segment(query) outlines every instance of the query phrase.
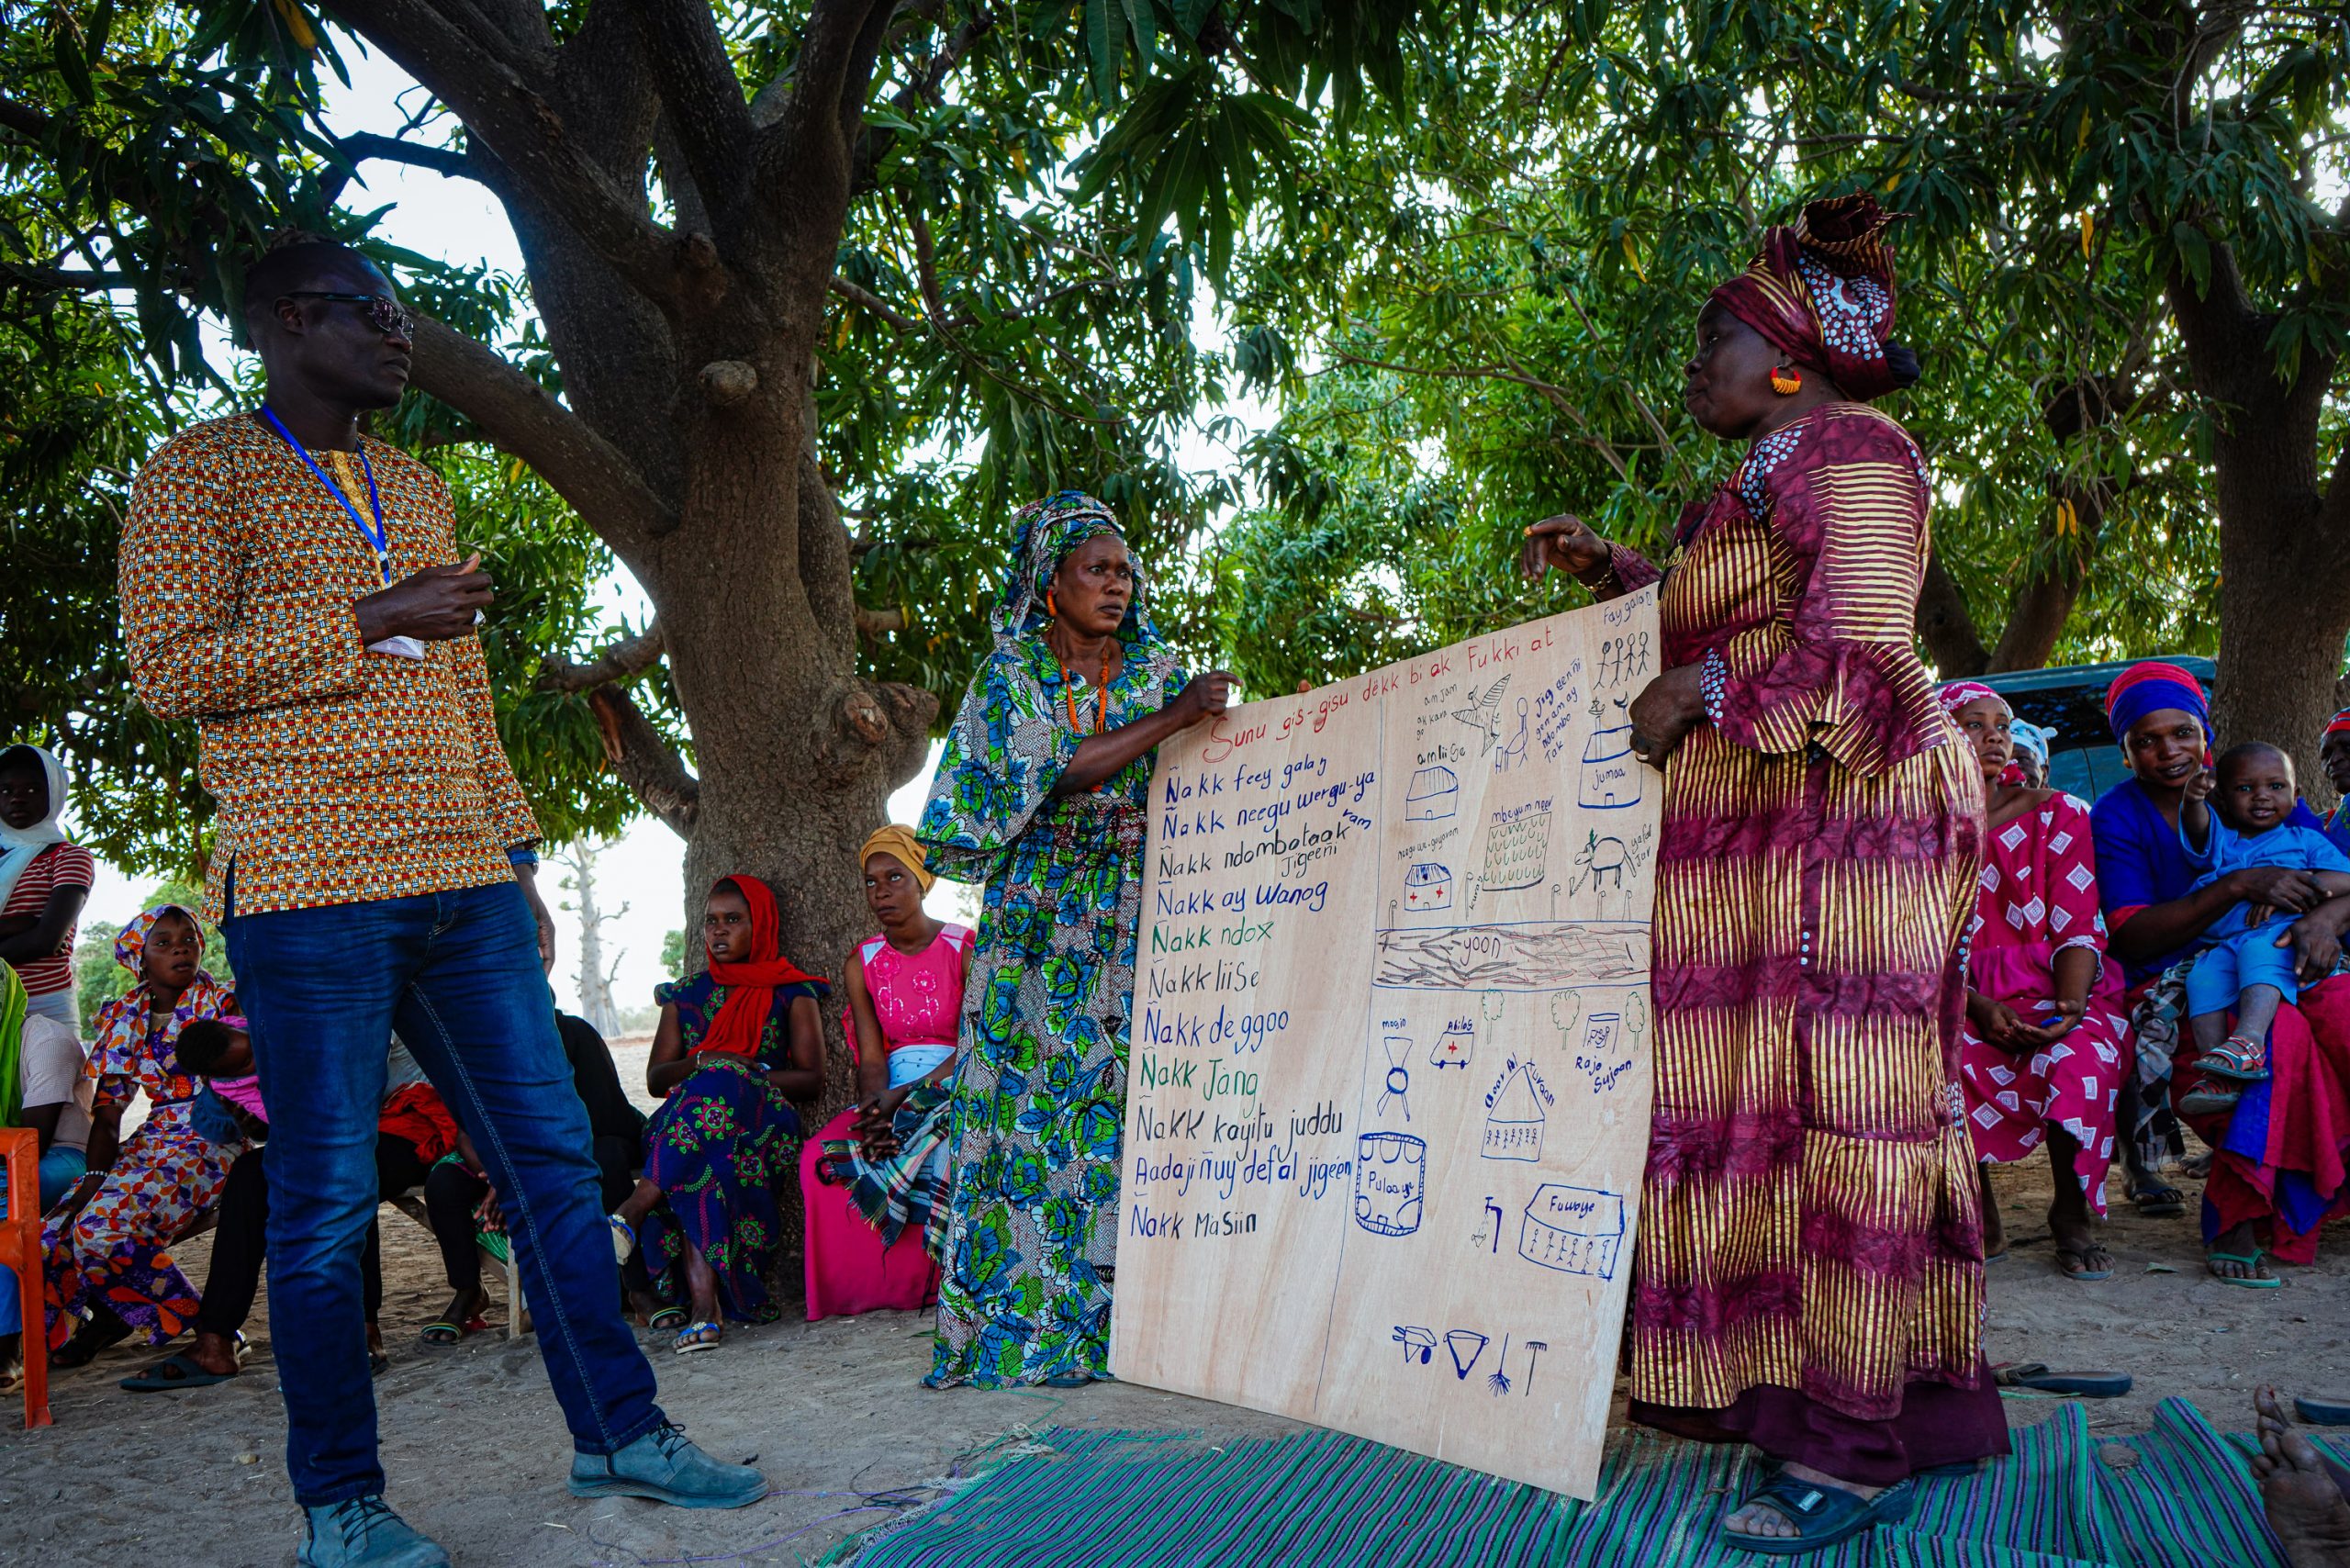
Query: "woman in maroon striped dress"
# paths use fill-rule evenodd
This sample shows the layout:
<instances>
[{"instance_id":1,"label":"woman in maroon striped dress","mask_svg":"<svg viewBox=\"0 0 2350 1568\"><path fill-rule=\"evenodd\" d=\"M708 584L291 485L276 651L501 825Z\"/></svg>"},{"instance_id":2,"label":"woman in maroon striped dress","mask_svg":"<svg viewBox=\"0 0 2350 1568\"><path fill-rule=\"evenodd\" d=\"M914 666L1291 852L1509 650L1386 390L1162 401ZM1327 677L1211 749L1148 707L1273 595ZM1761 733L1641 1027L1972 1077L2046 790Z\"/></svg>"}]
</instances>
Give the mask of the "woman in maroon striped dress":
<instances>
[{"instance_id":1,"label":"woman in maroon striped dress","mask_svg":"<svg viewBox=\"0 0 2350 1568\"><path fill-rule=\"evenodd\" d=\"M1795 227L1771 230L1748 272L1716 290L1700 314L1684 401L1703 429L1749 447L1733 477L1684 516L1659 601L1668 666L1631 707L1638 750L1668 771L1655 924L1656 1094L1632 1305L1632 1419L1698 1440L1750 1442L1781 1464L1721 1526L1723 1540L1762 1553L1807 1553L1908 1512L1914 1473L2007 1452L2006 1424L1979 1346L1984 1305L1980 1215L1956 1078L1956 1035L1964 1002L1961 939L1974 908L1984 809L1982 785L1911 645L1927 546L1930 487L1918 450L1898 424L1865 403L1916 378L1916 358L1888 340L1895 292L1876 203L1862 195L1811 205ZM1658 568L1568 517L1528 530L1527 568L1563 567L1603 599L1659 580Z\"/></svg>"}]
</instances>

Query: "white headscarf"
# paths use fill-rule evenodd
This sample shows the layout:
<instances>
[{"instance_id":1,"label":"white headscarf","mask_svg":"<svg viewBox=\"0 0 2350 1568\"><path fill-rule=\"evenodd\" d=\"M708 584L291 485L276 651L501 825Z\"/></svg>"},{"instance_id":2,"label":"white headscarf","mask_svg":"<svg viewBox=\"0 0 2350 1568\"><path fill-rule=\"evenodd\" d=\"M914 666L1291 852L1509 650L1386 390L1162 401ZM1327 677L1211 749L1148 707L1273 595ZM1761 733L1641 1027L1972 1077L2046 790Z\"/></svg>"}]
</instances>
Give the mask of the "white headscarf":
<instances>
[{"instance_id":1,"label":"white headscarf","mask_svg":"<svg viewBox=\"0 0 2350 1568\"><path fill-rule=\"evenodd\" d=\"M66 834L58 824L66 801L66 775L60 761L44 748L28 745L14 745L0 748L0 764L23 752L37 757L42 768L48 801L48 812L39 822L20 830L0 821L0 907L6 903L23 872L44 849L66 841Z\"/></svg>"}]
</instances>

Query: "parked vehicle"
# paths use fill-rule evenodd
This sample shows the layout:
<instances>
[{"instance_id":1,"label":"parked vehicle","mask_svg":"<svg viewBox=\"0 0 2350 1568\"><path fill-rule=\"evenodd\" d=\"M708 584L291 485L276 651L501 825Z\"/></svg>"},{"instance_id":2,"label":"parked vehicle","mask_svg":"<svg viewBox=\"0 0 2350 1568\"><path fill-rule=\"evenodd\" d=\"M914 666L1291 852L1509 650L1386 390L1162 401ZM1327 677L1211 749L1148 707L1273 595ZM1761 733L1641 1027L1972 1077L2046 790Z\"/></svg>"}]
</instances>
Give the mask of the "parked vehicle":
<instances>
[{"instance_id":1,"label":"parked vehicle","mask_svg":"<svg viewBox=\"0 0 2350 1568\"><path fill-rule=\"evenodd\" d=\"M2002 694L2019 717L2053 730L2048 783L2090 803L2128 773L2105 716L2104 697L2113 679L2137 661L2122 661L1998 674L1982 678L1984 683ZM2216 676L2215 661L2199 655L2162 655L2168 661L2194 675L2209 695Z\"/></svg>"}]
</instances>

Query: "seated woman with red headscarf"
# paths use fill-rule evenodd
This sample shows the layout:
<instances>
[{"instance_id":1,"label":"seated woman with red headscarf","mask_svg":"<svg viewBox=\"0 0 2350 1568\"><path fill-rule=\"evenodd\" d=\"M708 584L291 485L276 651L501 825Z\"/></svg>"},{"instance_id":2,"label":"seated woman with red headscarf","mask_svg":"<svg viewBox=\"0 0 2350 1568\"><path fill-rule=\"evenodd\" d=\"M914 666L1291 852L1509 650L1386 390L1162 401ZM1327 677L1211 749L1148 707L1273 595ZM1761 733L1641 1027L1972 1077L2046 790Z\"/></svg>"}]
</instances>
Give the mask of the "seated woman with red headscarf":
<instances>
[{"instance_id":1,"label":"seated woman with red headscarf","mask_svg":"<svg viewBox=\"0 0 2350 1568\"><path fill-rule=\"evenodd\" d=\"M2305 1265L2314 1261L2320 1226L2350 1206L2344 1155L2350 1150L2350 982L2331 978L2350 918L2350 896L2329 899L2307 872L2283 867L2249 865L2205 881L2182 840L2178 821L2188 790L2207 767L2211 731L2208 703L2195 678L2172 665L2148 662L2126 671L2108 692L2108 717L2132 775L2102 795L2092 811L2098 875L2112 954L2123 962L2132 1002L2133 1081L2125 1087L2123 1140L2142 1208L2168 1193L2153 1170L2165 1143L2176 1145L2170 1083L2187 1090L2199 1047L2181 1025L2186 974L2200 938L2240 903L2250 902L2300 916L2287 928L2302 986L2298 1004L2280 1008L2269 1035L2269 1080L2247 1083L2232 1107L2189 1118L2197 1135L2215 1151L2201 1215L2209 1271L2232 1284L2267 1288L2278 1283L2264 1259Z\"/></svg>"},{"instance_id":2,"label":"seated woman with red headscarf","mask_svg":"<svg viewBox=\"0 0 2350 1568\"><path fill-rule=\"evenodd\" d=\"M2055 1180L2049 1219L2057 1266L2067 1277L2087 1282L2109 1278L2111 1260L2091 1227L2106 1213L2105 1177L2113 1151L2116 1106L2125 1031L2120 965L2108 961L2087 807L2064 791L2025 787L2011 746L2012 711L1998 693L1975 682L1945 686L1941 700L1980 762L1987 793L1985 860L1968 945L1966 1016L1961 1031L1959 1061L1970 1137L1981 1170L1985 1253L1997 1259L2007 1248L1988 1171L1993 1164L2020 1162L2045 1141Z\"/></svg>"},{"instance_id":3,"label":"seated woman with red headscarf","mask_svg":"<svg viewBox=\"0 0 2350 1568\"><path fill-rule=\"evenodd\" d=\"M672 1347L680 1355L717 1348L723 1320L767 1323L780 1316L765 1282L783 1233L776 1193L794 1175L802 1130L791 1099L813 1099L822 1088L820 999L829 993L826 983L796 969L780 952L780 918L773 892L758 879L739 875L718 880L707 899L704 925L708 969L655 989L662 1013L648 1066L648 1087L666 1099L646 1127L644 1176L610 1220L621 1262L642 1246L659 1301L689 1310Z\"/></svg>"}]
</instances>

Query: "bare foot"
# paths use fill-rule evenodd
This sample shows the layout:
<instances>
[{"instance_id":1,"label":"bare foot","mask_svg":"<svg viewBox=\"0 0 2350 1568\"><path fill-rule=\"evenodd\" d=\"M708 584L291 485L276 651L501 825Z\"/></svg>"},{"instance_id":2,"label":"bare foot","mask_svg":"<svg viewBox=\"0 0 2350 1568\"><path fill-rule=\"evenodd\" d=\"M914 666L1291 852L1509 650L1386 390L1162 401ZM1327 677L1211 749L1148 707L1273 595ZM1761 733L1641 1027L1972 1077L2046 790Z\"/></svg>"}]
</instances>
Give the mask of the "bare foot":
<instances>
[{"instance_id":1,"label":"bare foot","mask_svg":"<svg viewBox=\"0 0 2350 1568\"><path fill-rule=\"evenodd\" d=\"M2207 1268L2213 1276L2224 1279L2268 1279L2274 1277L2264 1257L2256 1256L2260 1252L2253 1223L2244 1222L2222 1233L2211 1243L2207 1255ZM2252 1257L2254 1260L2250 1265L2233 1260ZM2217 1255L2222 1253L2232 1255L2230 1259L2221 1259Z\"/></svg>"},{"instance_id":2,"label":"bare foot","mask_svg":"<svg viewBox=\"0 0 2350 1568\"><path fill-rule=\"evenodd\" d=\"M2263 1386L2255 1392L2261 1451L2250 1462L2260 1486L2267 1521L2292 1568L2350 1568L2350 1499L2316 1447L2293 1428L2282 1411L2274 1388Z\"/></svg>"},{"instance_id":3,"label":"bare foot","mask_svg":"<svg viewBox=\"0 0 2350 1568\"><path fill-rule=\"evenodd\" d=\"M1793 1539L1801 1533L1797 1523L1769 1502L1758 1499L1741 1506L1723 1521L1721 1530L1725 1536L1772 1539ZM1885 1488L1847 1482L1808 1466L1791 1462L1785 1465L1781 1473L1796 1480L1850 1494L1864 1503L1875 1497Z\"/></svg>"},{"instance_id":4,"label":"bare foot","mask_svg":"<svg viewBox=\"0 0 2350 1568\"><path fill-rule=\"evenodd\" d=\"M2112 1262L2109 1253L2097 1238L2087 1213L2063 1214L2061 1205L2051 1205L2049 1219L2057 1268L2068 1277L2110 1272Z\"/></svg>"},{"instance_id":5,"label":"bare foot","mask_svg":"<svg viewBox=\"0 0 2350 1568\"><path fill-rule=\"evenodd\" d=\"M210 1330L198 1330L194 1346L183 1354L207 1372L221 1375L236 1375L240 1371L234 1342L227 1337Z\"/></svg>"}]
</instances>

